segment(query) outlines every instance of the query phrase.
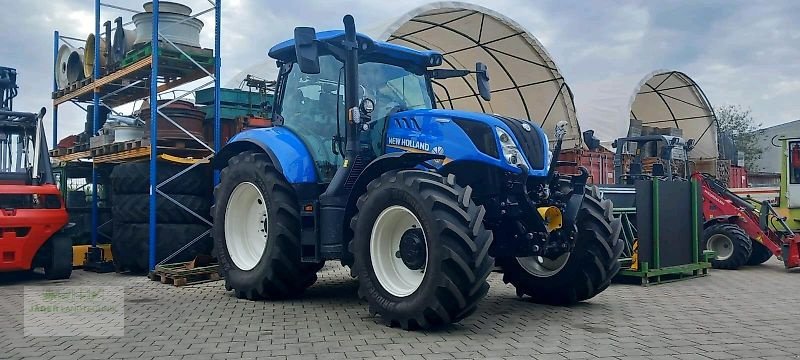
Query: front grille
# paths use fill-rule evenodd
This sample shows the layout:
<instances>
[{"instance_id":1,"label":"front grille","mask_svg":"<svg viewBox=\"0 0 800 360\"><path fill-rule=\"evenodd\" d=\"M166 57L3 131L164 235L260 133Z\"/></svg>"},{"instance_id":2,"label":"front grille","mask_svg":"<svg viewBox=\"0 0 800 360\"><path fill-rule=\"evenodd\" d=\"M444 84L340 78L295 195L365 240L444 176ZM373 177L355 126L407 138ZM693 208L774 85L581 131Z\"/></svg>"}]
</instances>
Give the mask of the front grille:
<instances>
[{"instance_id":1,"label":"front grille","mask_svg":"<svg viewBox=\"0 0 800 360\"><path fill-rule=\"evenodd\" d=\"M544 168L545 156L546 156L542 139L539 134L540 133L533 128L537 126L528 122L532 130L526 131L522 125L524 120L520 120L496 115L493 115L504 123L509 127L516 138L532 169L540 170Z\"/></svg>"}]
</instances>

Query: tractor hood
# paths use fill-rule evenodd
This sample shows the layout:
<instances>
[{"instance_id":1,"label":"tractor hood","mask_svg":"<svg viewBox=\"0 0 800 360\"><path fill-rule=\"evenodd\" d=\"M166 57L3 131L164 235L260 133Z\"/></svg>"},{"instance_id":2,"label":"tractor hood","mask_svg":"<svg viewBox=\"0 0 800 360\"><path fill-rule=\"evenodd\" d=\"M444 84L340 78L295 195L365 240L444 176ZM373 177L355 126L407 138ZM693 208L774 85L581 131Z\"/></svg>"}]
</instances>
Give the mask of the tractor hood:
<instances>
[{"instance_id":1,"label":"tractor hood","mask_svg":"<svg viewBox=\"0 0 800 360\"><path fill-rule=\"evenodd\" d=\"M520 172L518 166L508 161L505 155L509 144L502 145L497 134L502 133L510 134L511 140L524 160L531 176L546 176L550 159L547 137L539 127L528 121L481 113L442 109L419 109L399 112L390 116L387 125L385 144L387 152L402 151L434 153L447 156L442 165L455 161L468 161L479 162L505 169L511 172Z\"/></svg>"}]
</instances>

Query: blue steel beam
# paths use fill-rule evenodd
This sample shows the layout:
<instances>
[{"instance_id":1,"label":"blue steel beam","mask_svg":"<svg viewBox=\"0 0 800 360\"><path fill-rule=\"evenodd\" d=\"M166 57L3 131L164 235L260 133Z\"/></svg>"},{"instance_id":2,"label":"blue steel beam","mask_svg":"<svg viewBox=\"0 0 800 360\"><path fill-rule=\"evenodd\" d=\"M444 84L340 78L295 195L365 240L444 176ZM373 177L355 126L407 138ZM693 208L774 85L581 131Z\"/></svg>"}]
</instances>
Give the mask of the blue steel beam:
<instances>
[{"instance_id":1,"label":"blue steel beam","mask_svg":"<svg viewBox=\"0 0 800 360\"><path fill-rule=\"evenodd\" d=\"M215 66L214 102L214 152L216 153L220 150L221 145L220 102L221 93L220 88L221 50L221 0L216 0L215 5L215 42L214 46ZM214 186L219 182L219 173L215 169L214 174Z\"/></svg>"},{"instance_id":2,"label":"blue steel beam","mask_svg":"<svg viewBox=\"0 0 800 360\"><path fill-rule=\"evenodd\" d=\"M153 0L152 34L151 43L152 60L150 82L150 162L149 217L149 268L151 271L155 268L156 262L157 225L156 212L156 188L158 184L157 177L157 132L158 110L158 67L159 61L158 57L159 53L158 43L159 7L159 0Z\"/></svg>"},{"instance_id":3,"label":"blue steel beam","mask_svg":"<svg viewBox=\"0 0 800 360\"><path fill-rule=\"evenodd\" d=\"M91 239L92 247L96 247L98 238L98 205L97 170L93 163L92 170L92 197L91 220ZM99 53L100 47L100 0L95 0L95 35L95 46L94 51L95 60L93 66L93 78L98 80L100 73L100 57ZM93 95L92 135L96 133L98 129L99 119L99 94L95 88Z\"/></svg>"},{"instance_id":4,"label":"blue steel beam","mask_svg":"<svg viewBox=\"0 0 800 360\"><path fill-rule=\"evenodd\" d=\"M52 117L53 121L52 128L52 148L55 149L57 148L58 138L58 106L54 105L52 108ZM53 66L53 70L57 69L58 61L57 57L59 44L59 32L54 30L53 53L53 57L54 61ZM58 91L55 75L55 71L54 70L53 83L53 92Z\"/></svg>"}]
</instances>

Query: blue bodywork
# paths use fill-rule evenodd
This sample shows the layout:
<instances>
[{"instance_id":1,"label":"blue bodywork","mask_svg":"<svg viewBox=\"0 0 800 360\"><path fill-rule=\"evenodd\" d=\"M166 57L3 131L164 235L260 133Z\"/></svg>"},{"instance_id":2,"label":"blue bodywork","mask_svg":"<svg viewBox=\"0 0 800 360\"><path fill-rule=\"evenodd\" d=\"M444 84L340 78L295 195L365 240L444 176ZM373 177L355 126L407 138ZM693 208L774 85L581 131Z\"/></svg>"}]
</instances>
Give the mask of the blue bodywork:
<instances>
[{"instance_id":1,"label":"blue bodywork","mask_svg":"<svg viewBox=\"0 0 800 360\"><path fill-rule=\"evenodd\" d=\"M510 135L513 131L502 121L492 115L454 110L432 109L419 109L399 112L390 116L386 125L385 136L382 142L386 153L401 152L426 152L445 156L444 161L431 161L432 165L439 167L452 162L468 161L481 163L513 173L520 173L520 169L505 160L495 129L500 128ZM272 128L247 130L232 138L225 148L233 148L237 145L256 145L268 154L290 184L317 183L319 179L312 156L303 141L287 127L277 126ZM357 34L359 43L368 44L368 50L359 56L360 62L377 62L396 65L417 73L422 73L429 67L441 65L441 54L433 51L421 51L383 42L377 42L362 34ZM499 156L495 157L481 152L466 133L453 119L478 122L490 126ZM543 160L538 168L530 166L531 162L525 159L529 166L529 175L539 177L547 176L551 158L546 135L538 126L531 126L531 131L535 131L541 141ZM280 62L291 63L295 61L294 40L287 40L270 48L269 55ZM344 38L344 31L327 31L317 33L317 40L323 42L341 42ZM511 135L517 147L521 148L519 141ZM370 131L383 131L381 127ZM320 55L326 52L321 46ZM405 120L412 119L413 126ZM224 161L226 156L218 156ZM525 157L524 153L520 151L520 156ZM251 144L238 144L244 142Z\"/></svg>"},{"instance_id":2,"label":"blue bodywork","mask_svg":"<svg viewBox=\"0 0 800 360\"><path fill-rule=\"evenodd\" d=\"M484 163L489 166L496 167L515 173L519 173L520 169L507 163L503 157L495 158L480 151L466 133L452 119L458 119L479 122L490 126L493 134L495 126L500 128L512 135L512 131L504 123L493 116L486 114L454 110L434 109L425 109L400 112L390 117L387 128L386 153L409 151L435 153L446 157L445 162L433 163L434 167L457 161L474 161ZM545 156L543 168L532 168L528 171L530 176L546 176L549 166L550 156ZM547 138L543 131L537 126L533 126L532 130L537 132L543 147L543 154L549 154ZM498 154L502 154L499 142L495 136L495 141ZM518 148L522 148L517 139L512 137ZM528 164L532 163L525 159Z\"/></svg>"},{"instance_id":3,"label":"blue bodywork","mask_svg":"<svg viewBox=\"0 0 800 360\"><path fill-rule=\"evenodd\" d=\"M385 42L380 42L374 41L366 35L358 33L356 38L360 44L369 44L369 50L359 55L359 62L377 62L389 64L402 67L410 70L415 69L417 73L431 66L439 66L442 62L442 56L439 52L426 50L422 51L409 48ZM295 43L293 38L273 46L269 51L267 55L281 62L288 63L296 62ZM341 42L344 38L344 31L338 30L317 32L317 40L323 42ZM325 49L319 48L320 55L329 54Z\"/></svg>"},{"instance_id":4,"label":"blue bodywork","mask_svg":"<svg viewBox=\"0 0 800 360\"><path fill-rule=\"evenodd\" d=\"M228 146L235 143L248 142L258 146L268 154L276 167L286 178L288 182L293 184L302 183L316 183L318 180L312 157L302 140L288 128L277 126L277 127L254 129L241 132L230 139Z\"/></svg>"}]
</instances>

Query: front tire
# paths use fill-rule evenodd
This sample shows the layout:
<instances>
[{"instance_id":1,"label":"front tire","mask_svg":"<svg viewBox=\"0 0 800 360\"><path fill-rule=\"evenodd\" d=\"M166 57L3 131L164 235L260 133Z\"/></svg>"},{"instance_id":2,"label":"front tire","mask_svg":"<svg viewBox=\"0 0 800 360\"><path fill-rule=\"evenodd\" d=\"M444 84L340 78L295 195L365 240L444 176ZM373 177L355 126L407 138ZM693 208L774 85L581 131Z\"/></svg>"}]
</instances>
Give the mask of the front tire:
<instances>
[{"instance_id":1,"label":"front tire","mask_svg":"<svg viewBox=\"0 0 800 360\"><path fill-rule=\"evenodd\" d=\"M752 252L752 242L745 232L737 224L723 223L719 223L710 226L705 229L703 234L705 249L715 251L715 257L711 262L713 268L720 269L734 270L746 264L750 257Z\"/></svg>"},{"instance_id":2,"label":"front tire","mask_svg":"<svg viewBox=\"0 0 800 360\"><path fill-rule=\"evenodd\" d=\"M752 251L750 256L746 264L751 266L760 265L769 260L773 255L769 248L768 248L760 242L751 240L752 246Z\"/></svg>"},{"instance_id":3,"label":"front tire","mask_svg":"<svg viewBox=\"0 0 800 360\"><path fill-rule=\"evenodd\" d=\"M57 280L70 278L72 270L73 251L71 238L63 234L54 234L49 241L49 255L43 267L45 278L49 280Z\"/></svg>"},{"instance_id":4,"label":"front tire","mask_svg":"<svg viewBox=\"0 0 800 360\"><path fill-rule=\"evenodd\" d=\"M503 282L514 285L519 296L529 295L533 302L552 305L570 305L592 298L606 289L620 268L618 259L623 249L623 244L619 236L621 229L620 219L614 219L611 214L612 204L609 200L600 200L595 187L586 190L583 202L576 218L577 234L576 243L572 251L552 260L542 257L510 257L498 258L498 262L504 271Z\"/></svg>"},{"instance_id":5,"label":"front tire","mask_svg":"<svg viewBox=\"0 0 800 360\"><path fill-rule=\"evenodd\" d=\"M486 280L493 267L493 259L487 254L492 241L492 233L484 228L483 221L485 210L470 199L471 188L457 186L452 175L446 178L436 173L413 170L390 171L369 184L366 192L357 202L358 211L350 223L355 235L350 247L354 257L354 271L359 280L359 296L367 299L371 314L379 314L390 326L399 326L404 329L429 328L457 322L471 314L488 291L489 286Z\"/></svg>"},{"instance_id":6,"label":"front tire","mask_svg":"<svg viewBox=\"0 0 800 360\"><path fill-rule=\"evenodd\" d=\"M244 152L231 158L220 174L220 182L213 192L216 200L213 211L214 219L213 234L220 265L220 273L225 279L227 290L234 290L236 297L254 300L261 298L273 299L293 297L300 294L317 280L316 273L323 265L302 263L300 253L300 219L299 208L293 188L271 164L265 153Z\"/></svg>"}]
</instances>

